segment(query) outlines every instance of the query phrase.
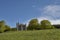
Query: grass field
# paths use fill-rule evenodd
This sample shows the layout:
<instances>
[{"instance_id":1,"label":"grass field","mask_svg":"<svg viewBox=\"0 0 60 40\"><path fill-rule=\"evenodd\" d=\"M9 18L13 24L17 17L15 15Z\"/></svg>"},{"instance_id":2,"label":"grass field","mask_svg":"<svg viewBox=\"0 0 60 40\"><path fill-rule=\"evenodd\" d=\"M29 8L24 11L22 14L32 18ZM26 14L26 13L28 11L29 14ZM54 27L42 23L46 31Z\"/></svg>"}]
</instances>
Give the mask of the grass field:
<instances>
[{"instance_id":1,"label":"grass field","mask_svg":"<svg viewBox=\"0 0 60 40\"><path fill-rule=\"evenodd\" d=\"M0 40L60 40L60 29L51 29L49 30L42 30L30 31L18 31L12 32L0 33Z\"/></svg>"}]
</instances>

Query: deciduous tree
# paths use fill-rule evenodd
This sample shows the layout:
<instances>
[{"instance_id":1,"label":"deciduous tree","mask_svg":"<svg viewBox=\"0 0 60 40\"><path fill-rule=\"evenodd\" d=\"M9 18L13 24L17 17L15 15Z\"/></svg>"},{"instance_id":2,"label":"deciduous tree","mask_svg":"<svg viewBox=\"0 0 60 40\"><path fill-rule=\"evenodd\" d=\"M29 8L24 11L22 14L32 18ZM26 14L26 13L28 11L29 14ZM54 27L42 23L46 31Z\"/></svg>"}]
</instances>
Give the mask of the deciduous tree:
<instances>
[{"instance_id":1,"label":"deciduous tree","mask_svg":"<svg viewBox=\"0 0 60 40\"><path fill-rule=\"evenodd\" d=\"M51 25L50 21L46 20L42 20L41 23L41 24L40 28L43 29L48 29L55 28Z\"/></svg>"}]
</instances>

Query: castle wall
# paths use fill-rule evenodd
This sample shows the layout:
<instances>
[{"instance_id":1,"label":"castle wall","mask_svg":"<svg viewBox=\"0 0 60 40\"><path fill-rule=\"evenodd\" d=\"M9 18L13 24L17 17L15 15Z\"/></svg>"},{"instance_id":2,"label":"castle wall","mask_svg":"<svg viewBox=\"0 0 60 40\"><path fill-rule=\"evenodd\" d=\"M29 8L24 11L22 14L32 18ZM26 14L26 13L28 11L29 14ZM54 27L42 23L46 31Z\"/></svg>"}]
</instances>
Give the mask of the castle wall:
<instances>
[{"instance_id":1,"label":"castle wall","mask_svg":"<svg viewBox=\"0 0 60 40\"><path fill-rule=\"evenodd\" d=\"M27 29L26 25L22 24L18 24L20 23L16 24L17 30L23 31L21 30L27 30Z\"/></svg>"}]
</instances>

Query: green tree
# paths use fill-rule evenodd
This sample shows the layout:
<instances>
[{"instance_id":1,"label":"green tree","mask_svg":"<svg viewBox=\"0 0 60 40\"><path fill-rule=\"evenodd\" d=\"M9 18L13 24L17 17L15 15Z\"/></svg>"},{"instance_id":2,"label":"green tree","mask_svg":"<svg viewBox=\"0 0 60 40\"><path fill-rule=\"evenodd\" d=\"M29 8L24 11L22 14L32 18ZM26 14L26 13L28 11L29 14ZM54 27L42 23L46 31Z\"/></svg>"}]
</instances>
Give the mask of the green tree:
<instances>
[{"instance_id":1,"label":"green tree","mask_svg":"<svg viewBox=\"0 0 60 40\"><path fill-rule=\"evenodd\" d=\"M4 32L5 28L5 21L3 20L1 21L0 22L0 32Z\"/></svg>"},{"instance_id":2,"label":"green tree","mask_svg":"<svg viewBox=\"0 0 60 40\"><path fill-rule=\"evenodd\" d=\"M10 26L6 25L5 26L5 30L3 31L7 32L5 31L10 31L11 30Z\"/></svg>"},{"instance_id":3,"label":"green tree","mask_svg":"<svg viewBox=\"0 0 60 40\"><path fill-rule=\"evenodd\" d=\"M34 29L38 28L38 24L39 26L38 21L37 19L33 19L29 22L28 29L32 30L36 30Z\"/></svg>"},{"instance_id":4,"label":"green tree","mask_svg":"<svg viewBox=\"0 0 60 40\"><path fill-rule=\"evenodd\" d=\"M46 20L42 20L41 23L41 24L40 28L43 29L48 29L55 28L51 25L50 21Z\"/></svg>"}]
</instances>

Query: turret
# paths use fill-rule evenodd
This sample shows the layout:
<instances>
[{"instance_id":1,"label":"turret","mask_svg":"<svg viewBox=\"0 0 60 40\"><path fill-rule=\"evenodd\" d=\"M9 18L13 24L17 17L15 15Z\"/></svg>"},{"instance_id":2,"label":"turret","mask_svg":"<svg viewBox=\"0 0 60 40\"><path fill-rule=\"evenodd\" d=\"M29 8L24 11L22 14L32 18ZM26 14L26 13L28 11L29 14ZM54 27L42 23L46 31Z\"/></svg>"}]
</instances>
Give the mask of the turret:
<instances>
[{"instance_id":1,"label":"turret","mask_svg":"<svg viewBox=\"0 0 60 40\"><path fill-rule=\"evenodd\" d=\"M19 23L20 22L16 23L17 32L19 29Z\"/></svg>"}]
</instances>

